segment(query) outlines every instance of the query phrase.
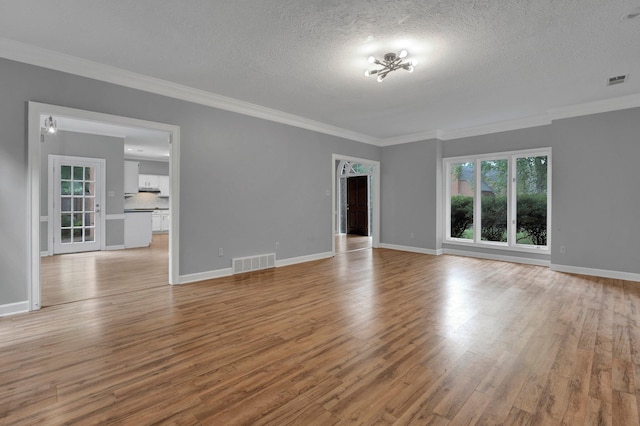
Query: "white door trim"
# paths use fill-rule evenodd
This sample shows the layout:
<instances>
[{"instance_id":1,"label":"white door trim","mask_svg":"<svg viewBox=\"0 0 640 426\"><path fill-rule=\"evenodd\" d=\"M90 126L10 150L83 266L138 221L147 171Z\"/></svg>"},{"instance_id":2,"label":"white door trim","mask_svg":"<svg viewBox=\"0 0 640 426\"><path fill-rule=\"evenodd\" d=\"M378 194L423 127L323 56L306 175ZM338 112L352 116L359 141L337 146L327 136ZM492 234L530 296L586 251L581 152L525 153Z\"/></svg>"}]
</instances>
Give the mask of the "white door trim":
<instances>
[{"instance_id":1,"label":"white door trim","mask_svg":"<svg viewBox=\"0 0 640 426\"><path fill-rule=\"evenodd\" d=\"M336 217L337 213L336 198L337 177L336 170L336 161L344 160L353 162L373 165L373 194L370 195L373 201L373 218L371 226L372 232L372 247L377 249L380 245L380 162L378 161L353 157L336 154L332 154L331 170L332 182L332 220L331 231L332 253L335 257L335 240L334 236L336 228Z\"/></svg>"},{"instance_id":2,"label":"white door trim","mask_svg":"<svg viewBox=\"0 0 640 426\"><path fill-rule=\"evenodd\" d=\"M29 216L28 241L28 290L29 310L39 310L41 305L40 296L40 190L41 162L40 142L41 134L41 116L46 114L56 117L64 117L134 127L138 127L169 132L171 141L170 152L170 178L171 194L170 198L171 220L171 226L169 236L169 284L179 284L179 215L180 141L180 127L172 125L82 110L30 101L28 107L28 212Z\"/></svg>"}]
</instances>

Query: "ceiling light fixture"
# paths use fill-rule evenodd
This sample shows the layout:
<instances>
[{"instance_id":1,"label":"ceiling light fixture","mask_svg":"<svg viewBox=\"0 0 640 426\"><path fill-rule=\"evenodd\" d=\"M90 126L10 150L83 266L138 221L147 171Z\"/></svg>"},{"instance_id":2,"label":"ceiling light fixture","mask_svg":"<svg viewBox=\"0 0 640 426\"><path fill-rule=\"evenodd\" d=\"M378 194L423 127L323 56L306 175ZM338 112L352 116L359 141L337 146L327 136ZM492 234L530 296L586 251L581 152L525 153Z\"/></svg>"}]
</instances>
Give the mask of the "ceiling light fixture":
<instances>
[{"instance_id":1,"label":"ceiling light fixture","mask_svg":"<svg viewBox=\"0 0 640 426\"><path fill-rule=\"evenodd\" d=\"M377 75L377 81L382 82L390 72L400 69L403 69L409 72L414 72L414 66L418 63L414 60L405 60L408 54L407 50L403 50L397 55L394 53L388 53L384 55L383 61L381 61L372 56L368 57L368 62L374 64L382 66L384 68L378 69L368 70L365 72L365 76Z\"/></svg>"},{"instance_id":2,"label":"ceiling light fixture","mask_svg":"<svg viewBox=\"0 0 640 426\"><path fill-rule=\"evenodd\" d=\"M57 132L57 122L51 117L53 116L49 116L46 120L45 118L44 124L45 132L49 134L56 134Z\"/></svg>"}]
</instances>

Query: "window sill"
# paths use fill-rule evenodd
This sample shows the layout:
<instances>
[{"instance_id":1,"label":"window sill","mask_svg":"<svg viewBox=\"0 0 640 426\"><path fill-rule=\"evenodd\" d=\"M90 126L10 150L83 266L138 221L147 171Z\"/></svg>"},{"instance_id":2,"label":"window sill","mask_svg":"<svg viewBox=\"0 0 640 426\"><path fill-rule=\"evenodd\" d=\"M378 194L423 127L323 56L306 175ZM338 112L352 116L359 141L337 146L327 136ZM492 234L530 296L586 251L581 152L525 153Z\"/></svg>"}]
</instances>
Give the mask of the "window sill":
<instances>
[{"instance_id":1,"label":"window sill","mask_svg":"<svg viewBox=\"0 0 640 426\"><path fill-rule=\"evenodd\" d=\"M514 252L535 253L543 255L550 255L550 251L549 247L523 246L509 246L505 244L488 242L482 243L469 242L459 239L447 239L442 243L460 246L487 249L491 249Z\"/></svg>"}]
</instances>

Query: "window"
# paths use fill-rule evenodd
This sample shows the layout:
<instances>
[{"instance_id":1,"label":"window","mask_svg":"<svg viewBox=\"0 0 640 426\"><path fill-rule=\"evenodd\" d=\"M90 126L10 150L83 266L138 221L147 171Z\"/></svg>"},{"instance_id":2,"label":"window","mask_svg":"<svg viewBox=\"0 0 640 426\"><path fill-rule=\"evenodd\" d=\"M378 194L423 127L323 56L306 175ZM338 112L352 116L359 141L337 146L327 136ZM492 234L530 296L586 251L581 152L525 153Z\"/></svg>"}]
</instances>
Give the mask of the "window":
<instances>
[{"instance_id":1,"label":"window","mask_svg":"<svg viewBox=\"0 0 640 426\"><path fill-rule=\"evenodd\" d=\"M446 206L446 242L453 243L529 251L548 250L548 231L550 227L551 148L539 150L491 154L471 157L444 159L444 168L446 175Z\"/></svg>"}]
</instances>

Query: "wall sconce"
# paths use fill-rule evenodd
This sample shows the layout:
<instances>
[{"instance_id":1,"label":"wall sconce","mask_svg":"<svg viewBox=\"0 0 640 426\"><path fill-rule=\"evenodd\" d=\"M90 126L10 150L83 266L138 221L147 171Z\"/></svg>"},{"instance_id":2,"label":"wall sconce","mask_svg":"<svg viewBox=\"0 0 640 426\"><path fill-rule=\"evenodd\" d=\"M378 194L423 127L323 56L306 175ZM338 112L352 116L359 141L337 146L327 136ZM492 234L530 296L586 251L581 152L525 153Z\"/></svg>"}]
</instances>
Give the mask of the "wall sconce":
<instances>
[{"instance_id":1,"label":"wall sconce","mask_svg":"<svg viewBox=\"0 0 640 426\"><path fill-rule=\"evenodd\" d=\"M57 124L56 120L53 119L51 115L49 117L45 119L44 124L45 132L49 134L56 134L57 132Z\"/></svg>"}]
</instances>

